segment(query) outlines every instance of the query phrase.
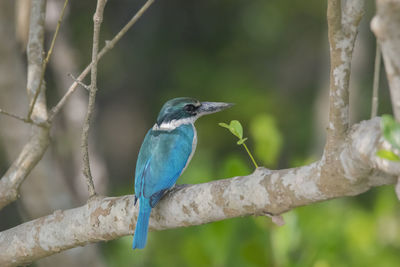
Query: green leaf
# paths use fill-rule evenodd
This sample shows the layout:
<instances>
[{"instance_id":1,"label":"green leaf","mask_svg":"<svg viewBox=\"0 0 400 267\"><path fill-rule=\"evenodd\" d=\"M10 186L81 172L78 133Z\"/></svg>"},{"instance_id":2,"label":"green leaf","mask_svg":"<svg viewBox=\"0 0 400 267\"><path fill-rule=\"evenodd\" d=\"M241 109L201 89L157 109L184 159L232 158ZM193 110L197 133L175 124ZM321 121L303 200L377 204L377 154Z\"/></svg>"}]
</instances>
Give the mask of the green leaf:
<instances>
[{"instance_id":1,"label":"green leaf","mask_svg":"<svg viewBox=\"0 0 400 267\"><path fill-rule=\"evenodd\" d=\"M237 142L238 145L242 145L248 138L243 138L238 141Z\"/></svg>"},{"instance_id":2,"label":"green leaf","mask_svg":"<svg viewBox=\"0 0 400 267\"><path fill-rule=\"evenodd\" d=\"M243 130L242 126L240 122L236 120L232 120L230 123L230 129L232 133L240 139L244 138L243 137Z\"/></svg>"},{"instance_id":3,"label":"green leaf","mask_svg":"<svg viewBox=\"0 0 400 267\"><path fill-rule=\"evenodd\" d=\"M225 123L219 123L219 126L229 129L230 132L234 135L240 139L243 139L243 130L242 126L240 122L236 120L232 120L229 125Z\"/></svg>"},{"instance_id":4,"label":"green leaf","mask_svg":"<svg viewBox=\"0 0 400 267\"><path fill-rule=\"evenodd\" d=\"M386 159L392 161L400 161L400 157L396 154L393 152L389 150L380 150L376 152L377 156L382 157L380 158Z\"/></svg>"},{"instance_id":5,"label":"green leaf","mask_svg":"<svg viewBox=\"0 0 400 267\"><path fill-rule=\"evenodd\" d=\"M382 118L381 125L384 138L395 148L400 150L400 124L394 120L394 118L390 115L383 115Z\"/></svg>"},{"instance_id":6,"label":"green leaf","mask_svg":"<svg viewBox=\"0 0 400 267\"><path fill-rule=\"evenodd\" d=\"M225 128L230 129L229 125L225 123L219 123L218 125Z\"/></svg>"}]
</instances>

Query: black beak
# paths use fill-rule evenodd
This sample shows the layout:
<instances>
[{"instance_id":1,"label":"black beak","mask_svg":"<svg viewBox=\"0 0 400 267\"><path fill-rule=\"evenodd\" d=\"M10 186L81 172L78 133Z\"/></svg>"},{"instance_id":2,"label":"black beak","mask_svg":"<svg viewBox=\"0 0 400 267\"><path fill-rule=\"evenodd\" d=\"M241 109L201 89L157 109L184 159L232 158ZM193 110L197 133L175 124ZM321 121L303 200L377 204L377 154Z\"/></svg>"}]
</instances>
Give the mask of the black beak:
<instances>
[{"instance_id":1,"label":"black beak","mask_svg":"<svg viewBox=\"0 0 400 267\"><path fill-rule=\"evenodd\" d=\"M209 114L218 112L223 110L229 108L234 105L233 103L215 102L201 102L201 106L198 109L198 113L203 115L205 114Z\"/></svg>"}]
</instances>

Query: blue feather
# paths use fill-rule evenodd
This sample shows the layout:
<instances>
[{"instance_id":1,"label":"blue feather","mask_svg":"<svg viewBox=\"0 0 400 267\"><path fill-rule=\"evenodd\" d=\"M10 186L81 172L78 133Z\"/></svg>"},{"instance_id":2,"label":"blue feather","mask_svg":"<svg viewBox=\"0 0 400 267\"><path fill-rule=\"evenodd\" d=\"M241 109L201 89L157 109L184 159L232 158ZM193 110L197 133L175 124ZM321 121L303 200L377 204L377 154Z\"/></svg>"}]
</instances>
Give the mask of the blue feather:
<instances>
[{"instance_id":1,"label":"blue feather","mask_svg":"<svg viewBox=\"0 0 400 267\"><path fill-rule=\"evenodd\" d=\"M149 219L151 211L151 208L155 207L166 191L174 185L187 164L193 149L192 147L195 134L194 126L191 124L184 124L171 131L150 130L147 134L140 149L135 172L135 193L139 200L139 213L133 241L133 249L138 248L144 248L146 243Z\"/></svg>"},{"instance_id":2,"label":"blue feather","mask_svg":"<svg viewBox=\"0 0 400 267\"><path fill-rule=\"evenodd\" d=\"M145 197L144 199L143 197L139 199L139 213L137 222L135 230L133 242L132 247L134 249L139 248L137 249L142 249L146 246L148 227L151 210L151 207L149 202Z\"/></svg>"}]
</instances>

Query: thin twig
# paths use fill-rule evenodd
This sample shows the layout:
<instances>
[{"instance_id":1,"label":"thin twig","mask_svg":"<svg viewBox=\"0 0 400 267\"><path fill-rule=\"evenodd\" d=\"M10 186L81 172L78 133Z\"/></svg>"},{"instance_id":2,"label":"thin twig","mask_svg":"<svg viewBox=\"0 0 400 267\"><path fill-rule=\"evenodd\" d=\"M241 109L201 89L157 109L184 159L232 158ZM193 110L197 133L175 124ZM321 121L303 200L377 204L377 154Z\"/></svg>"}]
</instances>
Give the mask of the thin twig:
<instances>
[{"instance_id":1,"label":"thin twig","mask_svg":"<svg viewBox=\"0 0 400 267\"><path fill-rule=\"evenodd\" d=\"M49 61L52 54L56 38L57 38L62 19L63 19L64 14L66 7L68 3L68 0L65 0L60 16L58 20L56 29L48 52L47 55L42 64L42 68L40 80L38 88L35 91L35 93L31 102L30 101L29 111L28 109L27 119L30 120L34 107L40 91L44 80L44 77L47 65Z\"/></svg>"},{"instance_id":2,"label":"thin twig","mask_svg":"<svg viewBox=\"0 0 400 267\"><path fill-rule=\"evenodd\" d=\"M371 118L373 118L377 116L378 108L378 101L379 97L378 93L380 77L381 56L381 54L379 40L376 40L376 53L375 58L373 87L372 105L371 114Z\"/></svg>"},{"instance_id":3,"label":"thin twig","mask_svg":"<svg viewBox=\"0 0 400 267\"><path fill-rule=\"evenodd\" d=\"M247 147L245 143L243 143L243 145L245 149L250 157L252 161L255 166L255 168L258 168L258 166L255 160Z\"/></svg>"},{"instance_id":4,"label":"thin twig","mask_svg":"<svg viewBox=\"0 0 400 267\"><path fill-rule=\"evenodd\" d=\"M82 72L76 79L69 88L65 94L55 106L50 110L49 115L49 122L53 121L54 118L65 104L66 102L75 90L79 84L79 82L82 82L83 80L90 71L92 66L92 63L90 63ZM99 60L101 58L98 58L98 62Z\"/></svg>"},{"instance_id":5,"label":"thin twig","mask_svg":"<svg viewBox=\"0 0 400 267\"><path fill-rule=\"evenodd\" d=\"M28 119L15 114L10 113L1 109L0 110L0 114L6 115L7 116L21 121L27 123L32 123L32 121Z\"/></svg>"},{"instance_id":6,"label":"thin twig","mask_svg":"<svg viewBox=\"0 0 400 267\"><path fill-rule=\"evenodd\" d=\"M90 85L87 85L80 81L76 78L70 73L69 72L68 76L84 88L88 91L90 91Z\"/></svg>"},{"instance_id":7,"label":"thin twig","mask_svg":"<svg viewBox=\"0 0 400 267\"><path fill-rule=\"evenodd\" d=\"M107 52L115 46L115 45L122 37L137 21L151 5L154 1L155 0L147 0L147 1L141 8L131 19L120 31L111 41L106 41L106 44L104 48L100 51L99 56L100 57L101 57Z\"/></svg>"},{"instance_id":8,"label":"thin twig","mask_svg":"<svg viewBox=\"0 0 400 267\"><path fill-rule=\"evenodd\" d=\"M131 19L114 37L111 41L106 41L106 45L102 48L98 55L97 60L98 61L109 51L115 46L115 45L137 21L145 12L151 5L155 0L147 0L145 4L141 8ZM77 79L69 88L65 94L55 106L51 110L49 116L49 121L53 120L55 116L65 104L66 102L78 86L78 81L80 82L84 79L91 69L93 63L90 63L77 78Z\"/></svg>"},{"instance_id":9,"label":"thin twig","mask_svg":"<svg viewBox=\"0 0 400 267\"><path fill-rule=\"evenodd\" d=\"M93 40L91 77L90 91L88 105L87 113L85 119L82 132L81 141L81 145L83 157L83 173L86 179L90 198L96 194L93 182L93 178L91 173L89 157L88 138L92 116L94 109L95 101L97 90L97 69L99 38L100 30L103 19L103 14L106 0L97 0L97 5L95 13L93 17L94 26L93 35Z\"/></svg>"}]
</instances>

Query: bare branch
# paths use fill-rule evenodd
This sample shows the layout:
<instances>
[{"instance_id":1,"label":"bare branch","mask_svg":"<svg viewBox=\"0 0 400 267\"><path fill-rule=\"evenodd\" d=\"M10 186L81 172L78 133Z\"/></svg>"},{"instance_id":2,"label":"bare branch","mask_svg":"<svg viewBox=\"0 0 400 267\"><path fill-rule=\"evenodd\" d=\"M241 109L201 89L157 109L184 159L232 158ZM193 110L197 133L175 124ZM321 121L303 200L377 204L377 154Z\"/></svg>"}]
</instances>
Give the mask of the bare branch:
<instances>
[{"instance_id":1,"label":"bare branch","mask_svg":"<svg viewBox=\"0 0 400 267\"><path fill-rule=\"evenodd\" d=\"M68 76L80 85L89 92L90 90L90 86L87 85L80 81L76 78L70 73L69 72Z\"/></svg>"},{"instance_id":2,"label":"bare branch","mask_svg":"<svg viewBox=\"0 0 400 267\"><path fill-rule=\"evenodd\" d=\"M374 69L373 88L372 104L371 113L371 118L373 118L377 116L378 110L378 103L379 95L378 95L380 76L381 56L381 51L379 42L377 39L376 44L376 51Z\"/></svg>"},{"instance_id":3,"label":"bare branch","mask_svg":"<svg viewBox=\"0 0 400 267\"><path fill-rule=\"evenodd\" d=\"M9 117L19 120L25 123L32 123L32 121L25 118L21 116L14 114L8 112L1 109L0 110L0 114L2 114Z\"/></svg>"},{"instance_id":4,"label":"bare branch","mask_svg":"<svg viewBox=\"0 0 400 267\"><path fill-rule=\"evenodd\" d=\"M31 138L22 150L20 154L0 180L0 210L5 206L17 199L19 187L30 172L39 161L49 145L49 130L52 120L79 84L76 80L68 90L59 103L51 110L49 118L47 114L46 102L44 92L44 84L41 85L41 89L37 98L37 102L34 107L32 114L34 127L32 129ZM34 0L32 3L32 13L31 18L28 51L28 80L27 85L28 93L31 99L34 97L35 93L31 88L39 88L40 79L42 71L42 64L44 52L43 46L44 30L45 6L45 0ZM150 6L155 0L148 0L143 6L111 41L107 42L105 47L98 53L98 60L114 47L115 45L122 37L136 22ZM81 82L91 69L91 63L76 79Z\"/></svg>"},{"instance_id":5,"label":"bare branch","mask_svg":"<svg viewBox=\"0 0 400 267\"><path fill-rule=\"evenodd\" d=\"M364 4L364 0L347 0L343 1L344 7L341 6L341 0L328 0L328 4L327 15L331 65L330 76L330 90L329 123L327 141L327 149L329 150L337 148L337 143L342 141L349 127L349 84L351 67L351 63L354 45L357 34L357 28L363 14Z\"/></svg>"},{"instance_id":6,"label":"bare branch","mask_svg":"<svg viewBox=\"0 0 400 267\"><path fill-rule=\"evenodd\" d=\"M98 61L109 51L113 48L116 44L126 33L138 20L145 12L151 5L155 0L148 0L135 15L131 19L114 37L111 41L106 41L106 45L102 48L98 55L97 60ZM89 64L77 78L77 79L69 88L65 94L56 105L52 108L50 112L49 121L52 121L57 113L58 113L68 99L75 90L80 82L82 82L91 69L93 63Z\"/></svg>"},{"instance_id":7,"label":"bare branch","mask_svg":"<svg viewBox=\"0 0 400 267\"><path fill-rule=\"evenodd\" d=\"M96 194L93 182L93 178L91 173L89 157L88 138L92 116L94 109L95 101L97 90L97 70L99 38L100 32L101 24L103 20L103 14L106 0L97 0L97 5L95 13L93 17L94 26L93 37L93 43L91 69L91 78L90 91L87 112L84 123L82 133L81 141L81 145L83 157L83 173L86 179L87 187L88 185L89 197L91 197Z\"/></svg>"},{"instance_id":8,"label":"bare branch","mask_svg":"<svg viewBox=\"0 0 400 267\"><path fill-rule=\"evenodd\" d=\"M32 120L42 122L47 121L47 111L45 93L45 84L41 81L44 50L44 46L43 46L45 30L44 26L46 9L46 0L33 0L31 7L31 15L28 46L27 49L28 69L27 88L29 97L32 103L32 101L37 91L38 92L37 103L32 113Z\"/></svg>"},{"instance_id":9,"label":"bare branch","mask_svg":"<svg viewBox=\"0 0 400 267\"><path fill-rule=\"evenodd\" d=\"M393 109L396 120L400 121L400 43L400 37L399 33L400 25L400 0L379 0L377 3L377 14L373 19L371 23L371 27L381 45L382 53L384 61L387 77L389 84Z\"/></svg>"},{"instance_id":10,"label":"bare branch","mask_svg":"<svg viewBox=\"0 0 400 267\"><path fill-rule=\"evenodd\" d=\"M323 158L319 161L303 167L283 170L270 170L260 167L251 175L187 186L168 194L151 213L150 230L159 230L203 224L235 217L254 215L278 215L297 207L339 197L359 195L372 187L387 184L394 184L397 176L384 173L376 167L376 148L383 144L380 128L380 119L377 118L354 126L347 141L336 153L340 159L332 172L323 172L324 165L329 163ZM114 239L133 233L139 207L134 205L134 196L124 196L111 198L94 198L82 207L63 211L57 211L50 215L23 224L0 233L0 266L10 266L26 264L40 258L74 247L84 245L88 243Z\"/></svg>"},{"instance_id":11,"label":"bare branch","mask_svg":"<svg viewBox=\"0 0 400 267\"><path fill-rule=\"evenodd\" d=\"M91 63L82 71L82 72L76 79L76 81L74 81L65 94L60 100L50 111L49 118L49 122L52 122L54 118L65 104L66 102L75 90L79 84L79 83L83 81L83 80L90 71L92 66ZM100 58L100 56L98 59L99 62Z\"/></svg>"},{"instance_id":12,"label":"bare branch","mask_svg":"<svg viewBox=\"0 0 400 267\"><path fill-rule=\"evenodd\" d=\"M47 65L49 61L52 54L56 38L57 38L62 19L63 19L65 9L68 3L68 0L65 0L64 5L61 12L52 41L50 47L50 48L45 59L43 60L42 65L42 70L40 80L38 87L35 91L34 95L30 103L28 112L27 117L28 120L30 120L35 105L41 88L44 81L44 77Z\"/></svg>"},{"instance_id":13,"label":"bare branch","mask_svg":"<svg viewBox=\"0 0 400 267\"><path fill-rule=\"evenodd\" d=\"M371 22L371 28L375 34L381 46L383 58L391 95L392 106L394 115L397 121L400 122L400 47L400 36L399 32L400 26L400 0L377 0L376 4L377 6L377 13ZM400 200L400 176L396 188L397 198Z\"/></svg>"},{"instance_id":14,"label":"bare branch","mask_svg":"<svg viewBox=\"0 0 400 267\"><path fill-rule=\"evenodd\" d=\"M12 164L7 171L0 180L0 210L7 205L12 202L16 200L18 196L18 191L20 186L30 172L36 165L40 160L49 144L49 128L34 126L35 129L33 129L34 134L25 146L21 152L18 157Z\"/></svg>"},{"instance_id":15,"label":"bare branch","mask_svg":"<svg viewBox=\"0 0 400 267\"><path fill-rule=\"evenodd\" d=\"M44 93L45 87L41 85L39 94L32 115L34 121L42 126L32 125L31 138L24 147L16 160L12 164L4 175L0 180L0 209L17 199L18 195L18 190L23 181L34 167L41 159L49 144L49 126L46 124L47 120L47 111L45 95ZM46 0L33 0L31 7L31 15L30 22L29 39L27 51L28 63L28 78L27 82L28 94L32 100L35 93L31 88L39 88L42 66L43 57L44 24Z\"/></svg>"}]
</instances>

